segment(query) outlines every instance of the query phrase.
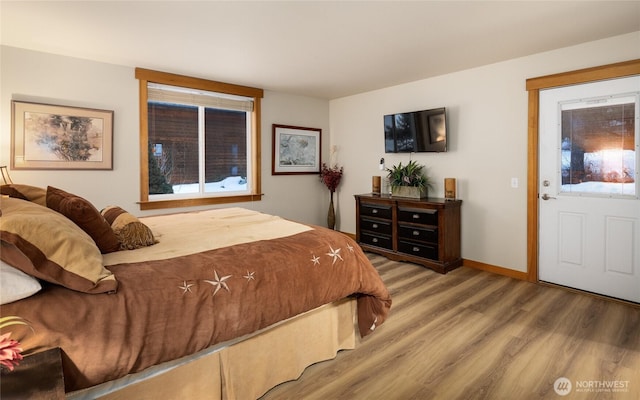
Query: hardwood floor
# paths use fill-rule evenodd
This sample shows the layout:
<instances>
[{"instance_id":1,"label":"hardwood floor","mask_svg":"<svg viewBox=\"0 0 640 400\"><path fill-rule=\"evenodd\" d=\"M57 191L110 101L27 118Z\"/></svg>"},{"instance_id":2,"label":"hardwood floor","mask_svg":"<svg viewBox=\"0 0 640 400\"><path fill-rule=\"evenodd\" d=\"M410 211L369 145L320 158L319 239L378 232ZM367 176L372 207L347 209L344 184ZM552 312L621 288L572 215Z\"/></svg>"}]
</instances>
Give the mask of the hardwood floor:
<instances>
[{"instance_id":1,"label":"hardwood floor","mask_svg":"<svg viewBox=\"0 0 640 400\"><path fill-rule=\"evenodd\" d=\"M279 385L263 396L262 400L279 399L365 399L369 400L432 399L640 399L640 308L588 295L531 283L464 267L443 275L413 264L394 262L373 254L368 255L391 291L393 303L389 318L374 334L362 339L356 349L340 352L335 359L309 366L298 380ZM554 389L554 382L561 377L567 378L572 387L567 396L559 396Z\"/></svg>"}]
</instances>

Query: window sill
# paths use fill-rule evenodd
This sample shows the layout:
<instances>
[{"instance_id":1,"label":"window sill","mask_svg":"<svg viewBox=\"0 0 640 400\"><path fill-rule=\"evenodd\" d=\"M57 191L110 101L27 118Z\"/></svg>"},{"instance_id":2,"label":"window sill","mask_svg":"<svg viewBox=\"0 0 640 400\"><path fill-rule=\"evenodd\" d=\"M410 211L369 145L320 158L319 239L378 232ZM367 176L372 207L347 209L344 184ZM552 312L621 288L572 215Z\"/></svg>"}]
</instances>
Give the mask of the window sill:
<instances>
[{"instance_id":1,"label":"window sill","mask_svg":"<svg viewBox=\"0 0 640 400\"><path fill-rule=\"evenodd\" d=\"M147 201L140 201L139 204L141 210L149 210L200 206L205 205L234 203L260 201L263 194L252 194L250 195L244 195L221 197L211 197L187 199L171 200Z\"/></svg>"}]
</instances>

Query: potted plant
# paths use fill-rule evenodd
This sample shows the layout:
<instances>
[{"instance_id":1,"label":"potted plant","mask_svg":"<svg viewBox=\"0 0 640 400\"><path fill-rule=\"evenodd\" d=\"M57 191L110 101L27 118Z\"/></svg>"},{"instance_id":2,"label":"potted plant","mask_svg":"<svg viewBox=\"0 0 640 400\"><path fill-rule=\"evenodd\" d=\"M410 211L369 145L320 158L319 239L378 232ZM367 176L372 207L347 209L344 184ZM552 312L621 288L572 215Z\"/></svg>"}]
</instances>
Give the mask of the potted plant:
<instances>
[{"instance_id":1,"label":"potted plant","mask_svg":"<svg viewBox=\"0 0 640 400\"><path fill-rule=\"evenodd\" d=\"M392 189L392 196L415 198L426 198L428 194L428 188L431 187L431 183L424 171L425 167L410 159L409 164L403 165L401 161L397 166L395 165L391 168L387 168L389 183Z\"/></svg>"}]
</instances>

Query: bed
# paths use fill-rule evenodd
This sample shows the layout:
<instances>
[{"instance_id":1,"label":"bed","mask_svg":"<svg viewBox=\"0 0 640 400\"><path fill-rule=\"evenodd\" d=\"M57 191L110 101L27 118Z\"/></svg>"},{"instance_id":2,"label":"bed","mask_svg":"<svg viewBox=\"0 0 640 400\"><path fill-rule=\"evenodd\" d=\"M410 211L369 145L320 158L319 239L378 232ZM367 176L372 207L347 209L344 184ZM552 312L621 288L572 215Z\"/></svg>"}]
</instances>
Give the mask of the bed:
<instances>
[{"instance_id":1,"label":"bed","mask_svg":"<svg viewBox=\"0 0 640 400\"><path fill-rule=\"evenodd\" d=\"M41 289L28 291L19 298L2 299L1 316L15 315L28 320L32 330L26 331L20 341L26 352L55 347L61 348L67 398L182 398L235 399L258 398L276 384L298 377L307 365L334 357L339 349L355 348L357 337L371 334L386 319L391 305L390 296L378 273L355 242L347 236L325 228L300 223L238 207L138 218L115 206L98 211L88 200L56 188L39 189L24 185L2 187L1 211L1 262L40 284Z\"/></svg>"}]
</instances>

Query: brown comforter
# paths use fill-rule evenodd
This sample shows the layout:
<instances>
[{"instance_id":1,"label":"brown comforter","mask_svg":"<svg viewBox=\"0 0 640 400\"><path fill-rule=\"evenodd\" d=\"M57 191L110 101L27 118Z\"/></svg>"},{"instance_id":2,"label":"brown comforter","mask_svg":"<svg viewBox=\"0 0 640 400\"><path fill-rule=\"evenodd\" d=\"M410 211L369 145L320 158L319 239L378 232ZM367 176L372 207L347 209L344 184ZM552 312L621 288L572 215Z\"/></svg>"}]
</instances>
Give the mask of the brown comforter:
<instances>
[{"instance_id":1,"label":"brown comforter","mask_svg":"<svg viewBox=\"0 0 640 400\"><path fill-rule=\"evenodd\" d=\"M26 335L22 342L24 349L58 346L62 348L66 391L72 391L109 381L163 362L189 355L218 343L251 333L277 322L353 294L358 294L358 322L361 335L367 335L385 320L391 304L390 296L377 272L355 242L346 236L324 228L315 228L286 237L240 244L162 260L128 263L109 266L120 284L116 294L84 294L54 285L46 285L40 293L26 299L2 306L2 315L18 315L30 321L34 332Z\"/></svg>"}]
</instances>

